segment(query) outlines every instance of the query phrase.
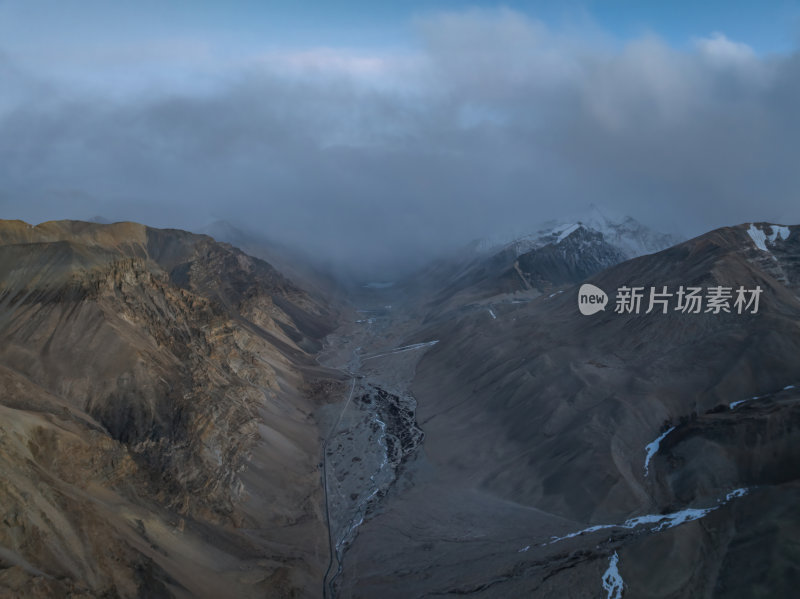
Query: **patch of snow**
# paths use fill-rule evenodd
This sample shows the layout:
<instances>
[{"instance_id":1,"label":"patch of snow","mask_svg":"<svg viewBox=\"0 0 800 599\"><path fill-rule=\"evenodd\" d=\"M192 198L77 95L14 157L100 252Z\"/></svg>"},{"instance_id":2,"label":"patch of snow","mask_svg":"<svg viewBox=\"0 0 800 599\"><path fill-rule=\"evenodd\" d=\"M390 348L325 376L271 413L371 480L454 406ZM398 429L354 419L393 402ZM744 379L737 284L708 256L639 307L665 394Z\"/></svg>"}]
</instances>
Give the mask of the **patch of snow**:
<instances>
[{"instance_id":1,"label":"patch of snow","mask_svg":"<svg viewBox=\"0 0 800 599\"><path fill-rule=\"evenodd\" d=\"M595 525L566 535L562 537L553 537L545 545L552 544L564 540L605 529L616 528L634 529L644 525L658 524L652 528L650 532L658 532L676 527L682 524L703 518L709 513L726 504L733 499L742 497L748 493L748 488L740 488L728 493L725 498L717 501L717 505L706 508L690 508L668 514L651 514L634 517L620 524L607 524Z\"/></svg>"},{"instance_id":2,"label":"patch of snow","mask_svg":"<svg viewBox=\"0 0 800 599\"><path fill-rule=\"evenodd\" d=\"M662 517L662 520L659 525L651 529L654 532L658 532L679 526L681 524L701 519L709 513L715 510L718 506L698 509L692 508L673 513Z\"/></svg>"},{"instance_id":3,"label":"patch of snow","mask_svg":"<svg viewBox=\"0 0 800 599\"><path fill-rule=\"evenodd\" d=\"M550 541L545 544L552 544L564 540L605 529L619 527L619 525L611 524L606 524L604 525L597 525L590 527L568 534L564 536L560 537L553 536Z\"/></svg>"},{"instance_id":4,"label":"patch of snow","mask_svg":"<svg viewBox=\"0 0 800 599\"><path fill-rule=\"evenodd\" d=\"M769 251L765 244L766 236L763 231L759 229L753 224L751 223L747 231L754 243L757 248L763 251Z\"/></svg>"},{"instance_id":5,"label":"patch of snow","mask_svg":"<svg viewBox=\"0 0 800 599\"><path fill-rule=\"evenodd\" d=\"M741 400L734 401L729 404L729 409L733 410L739 405L754 400L765 398L769 396L769 393L764 395L758 396L754 396L750 398ZM781 390L788 390L796 388L797 385L791 384L782 388Z\"/></svg>"},{"instance_id":6,"label":"patch of snow","mask_svg":"<svg viewBox=\"0 0 800 599\"><path fill-rule=\"evenodd\" d=\"M549 233L550 236L558 235L562 233L568 229L574 229L577 223L569 222L564 222L559 224L554 225Z\"/></svg>"},{"instance_id":7,"label":"patch of snow","mask_svg":"<svg viewBox=\"0 0 800 599\"><path fill-rule=\"evenodd\" d=\"M763 231L751 223L747 231L757 248L763 251L769 251L766 242L774 245L778 239L787 240L791 233L790 229L786 226L770 225L772 232L768 235Z\"/></svg>"},{"instance_id":8,"label":"patch of snow","mask_svg":"<svg viewBox=\"0 0 800 599\"><path fill-rule=\"evenodd\" d=\"M773 233L767 237L770 242L774 244L777 239L787 240L790 234L789 228L785 226L771 225Z\"/></svg>"},{"instance_id":9,"label":"patch of snow","mask_svg":"<svg viewBox=\"0 0 800 599\"><path fill-rule=\"evenodd\" d=\"M607 591L607 599L621 599L624 586L624 582L619 572L618 567L619 558L616 551L609 559L609 566L603 575L602 580L603 589Z\"/></svg>"},{"instance_id":10,"label":"patch of snow","mask_svg":"<svg viewBox=\"0 0 800 599\"><path fill-rule=\"evenodd\" d=\"M740 488L730 492L726 495L725 502L727 502L734 498L740 498L746 495L749 489L746 488Z\"/></svg>"},{"instance_id":11,"label":"patch of snow","mask_svg":"<svg viewBox=\"0 0 800 599\"><path fill-rule=\"evenodd\" d=\"M496 315L492 309L491 308L487 310L492 318L492 319L496 319L497 318Z\"/></svg>"},{"instance_id":12,"label":"patch of snow","mask_svg":"<svg viewBox=\"0 0 800 599\"><path fill-rule=\"evenodd\" d=\"M568 226L561 231L555 243L560 243L575 231L581 227L581 224L573 224Z\"/></svg>"},{"instance_id":13,"label":"patch of snow","mask_svg":"<svg viewBox=\"0 0 800 599\"><path fill-rule=\"evenodd\" d=\"M530 545L527 546L517 551L519 552L517 553L526 552L530 549Z\"/></svg>"},{"instance_id":14,"label":"patch of snow","mask_svg":"<svg viewBox=\"0 0 800 599\"><path fill-rule=\"evenodd\" d=\"M732 410L736 408L737 406L749 401L759 398L755 396L749 399L740 400L733 402L729 404L729 409Z\"/></svg>"},{"instance_id":15,"label":"patch of snow","mask_svg":"<svg viewBox=\"0 0 800 599\"><path fill-rule=\"evenodd\" d=\"M647 477L649 473L649 463L653 456L658 452L660 443L667 435L675 429L675 426L671 427L652 442L646 446L646 456L644 465L645 473L645 477Z\"/></svg>"}]
</instances>

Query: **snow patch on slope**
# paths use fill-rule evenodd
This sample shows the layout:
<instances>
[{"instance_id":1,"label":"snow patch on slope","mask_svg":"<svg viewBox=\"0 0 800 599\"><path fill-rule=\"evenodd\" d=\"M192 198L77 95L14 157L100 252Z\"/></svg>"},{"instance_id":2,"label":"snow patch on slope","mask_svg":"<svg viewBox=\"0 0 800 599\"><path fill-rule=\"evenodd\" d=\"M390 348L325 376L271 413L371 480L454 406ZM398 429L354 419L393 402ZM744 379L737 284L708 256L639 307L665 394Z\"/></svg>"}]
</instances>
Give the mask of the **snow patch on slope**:
<instances>
[{"instance_id":1,"label":"snow patch on slope","mask_svg":"<svg viewBox=\"0 0 800 599\"><path fill-rule=\"evenodd\" d=\"M618 570L618 564L619 558L616 551L609 559L609 566L603 575L602 580L603 589L607 591L607 599L621 599L624 586L624 582Z\"/></svg>"},{"instance_id":2,"label":"snow patch on slope","mask_svg":"<svg viewBox=\"0 0 800 599\"><path fill-rule=\"evenodd\" d=\"M755 246L759 249L763 251L769 251L765 244L766 236L763 231L755 227L755 225L751 223L749 228L748 228L747 232L753 241Z\"/></svg>"},{"instance_id":3,"label":"snow patch on slope","mask_svg":"<svg viewBox=\"0 0 800 599\"><path fill-rule=\"evenodd\" d=\"M729 409L732 410L738 406L747 402L751 401L766 398L772 394L768 393L763 395L762 395L735 401L729 404ZM781 390L790 390L796 388L796 386L792 384L784 386Z\"/></svg>"},{"instance_id":4,"label":"snow patch on slope","mask_svg":"<svg viewBox=\"0 0 800 599\"><path fill-rule=\"evenodd\" d=\"M676 428L673 426L663 433L657 438L646 446L646 456L644 464L645 473L645 477L647 477L649 473L649 463L654 455L657 453L661 442L667 435Z\"/></svg>"},{"instance_id":5,"label":"snow patch on slope","mask_svg":"<svg viewBox=\"0 0 800 599\"><path fill-rule=\"evenodd\" d=\"M769 238L772 243L776 242L776 238L779 238L783 240L787 240L790 235L790 229L786 226L782 226L772 225L773 233Z\"/></svg>"},{"instance_id":6,"label":"snow patch on slope","mask_svg":"<svg viewBox=\"0 0 800 599\"><path fill-rule=\"evenodd\" d=\"M732 410L736 408L737 406L749 401L758 399L764 396L753 396L752 398L746 399L736 401L729 404L729 409Z\"/></svg>"},{"instance_id":7,"label":"snow patch on slope","mask_svg":"<svg viewBox=\"0 0 800 599\"><path fill-rule=\"evenodd\" d=\"M559 537L553 537L546 545L605 529L616 528L632 529L651 524L657 524L649 531L659 532L673 528L685 523L700 519L736 498L741 498L747 494L748 488L740 488L727 493L724 499L718 500L716 505L705 508L690 508L667 514L650 514L631 518L620 524L606 524L596 525Z\"/></svg>"},{"instance_id":8,"label":"snow patch on slope","mask_svg":"<svg viewBox=\"0 0 800 599\"><path fill-rule=\"evenodd\" d=\"M773 246L778 239L787 240L791 233L789 227L776 225L768 225L773 231L769 234L757 227L751 222L747 231L753 241L755 246L762 251L770 252L765 242L769 242Z\"/></svg>"},{"instance_id":9,"label":"snow patch on slope","mask_svg":"<svg viewBox=\"0 0 800 599\"><path fill-rule=\"evenodd\" d=\"M557 238L556 243L560 243L575 231L581 227L581 224L573 224L567 226L563 231L559 233Z\"/></svg>"}]
</instances>

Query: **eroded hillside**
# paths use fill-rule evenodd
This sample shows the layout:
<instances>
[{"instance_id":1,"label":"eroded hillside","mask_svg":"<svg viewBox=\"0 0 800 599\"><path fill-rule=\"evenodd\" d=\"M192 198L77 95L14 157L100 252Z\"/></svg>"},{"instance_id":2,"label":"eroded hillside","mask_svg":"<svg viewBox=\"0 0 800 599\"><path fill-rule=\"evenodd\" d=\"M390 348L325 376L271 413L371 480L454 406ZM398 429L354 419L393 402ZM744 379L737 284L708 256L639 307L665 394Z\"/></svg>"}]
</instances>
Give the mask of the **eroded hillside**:
<instances>
[{"instance_id":1,"label":"eroded hillside","mask_svg":"<svg viewBox=\"0 0 800 599\"><path fill-rule=\"evenodd\" d=\"M320 368L313 357L336 319L329 307L305 293L266 263L207 237L127 223L104 225L65 221L32 226L18 221L0 222L0 451L2 524L0 528L0 588L15 596L205 596L315 595L328 556L318 468L320 433L312 413L340 384L336 375Z\"/></svg>"}]
</instances>

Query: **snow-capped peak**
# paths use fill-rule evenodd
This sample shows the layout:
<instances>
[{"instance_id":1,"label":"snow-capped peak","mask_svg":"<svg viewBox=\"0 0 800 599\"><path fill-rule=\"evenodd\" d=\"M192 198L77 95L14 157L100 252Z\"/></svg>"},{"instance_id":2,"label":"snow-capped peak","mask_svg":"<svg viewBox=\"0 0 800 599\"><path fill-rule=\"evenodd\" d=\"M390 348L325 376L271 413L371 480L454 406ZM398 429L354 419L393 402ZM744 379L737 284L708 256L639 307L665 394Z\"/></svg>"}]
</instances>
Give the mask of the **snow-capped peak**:
<instances>
[{"instance_id":1,"label":"snow-capped peak","mask_svg":"<svg viewBox=\"0 0 800 599\"><path fill-rule=\"evenodd\" d=\"M572 224L568 225L559 233L557 238L556 243L560 243L575 231L582 226L579 222L578 224Z\"/></svg>"},{"instance_id":2,"label":"snow-capped peak","mask_svg":"<svg viewBox=\"0 0 800 599\"><path fill-rule=\"evenodd\" d=\"M549 221L541 224L534 233L507 236L502 238L480 240L475 247L479 253L492 253L509 249L518 256L550 244L560 244L581 228L601 233L605 241L616 248L627 258L653 253L679 243L682 240L672 235L656 232L628 216L613 220L606 216L598 207L591 205L587 211L577 219Z\"/></svg>"}]
</instances>

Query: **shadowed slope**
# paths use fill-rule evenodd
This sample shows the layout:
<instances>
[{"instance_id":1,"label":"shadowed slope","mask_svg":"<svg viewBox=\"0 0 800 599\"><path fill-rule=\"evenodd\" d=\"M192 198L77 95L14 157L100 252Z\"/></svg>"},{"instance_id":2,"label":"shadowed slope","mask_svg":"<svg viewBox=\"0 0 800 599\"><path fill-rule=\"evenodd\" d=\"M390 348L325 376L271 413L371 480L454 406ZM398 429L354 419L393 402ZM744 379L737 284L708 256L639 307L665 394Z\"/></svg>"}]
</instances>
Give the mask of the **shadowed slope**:
<instances>
[{"instance_id":1,"label":"shadowed slope","mask_svg":"<svg viewBox=\"0 0 800 599\"><path fill-rule=\"evenodd\" d=\"M455 593L483 597L514 596L561 597L600 593L600 577L614 551L619 550L621 573L638 597L750 596L764 582L778 593L791 588L799 574L790 540L799 525L795 507L800 476L798 391L790 386L800 384L800 228L792 227L782 239L769 224L756 225L774 239L760 250L745 226L720 229L667 250L619 264L587 279L610 294L609 308L591 317L577 311L577 286L521 304L502 304L444 315L406 342L439 339L419 362L413 386L420 426L425 433L424 456L410 476L406 491L397 493L373 519L365 523L347 558L343 587L396 597ZM613 313L615 291L623 285L648 287L723 286L764 289L758 314L655 313L625 314ZM710 536L699 521L655 534L625 529L588 533L548 546L551 535L561 537L593 525L619 524L636 515L677 512L690 508L714 506L733 489L752 486L750 493L708 513ZM743 570L744 544L759 552L771 552L784 569L764 564ZM673 426L656 452L645 477L646 446ZM729 410L731 402L779 392L774 402L763 398Z\"/></svg>"}]
</instances>

